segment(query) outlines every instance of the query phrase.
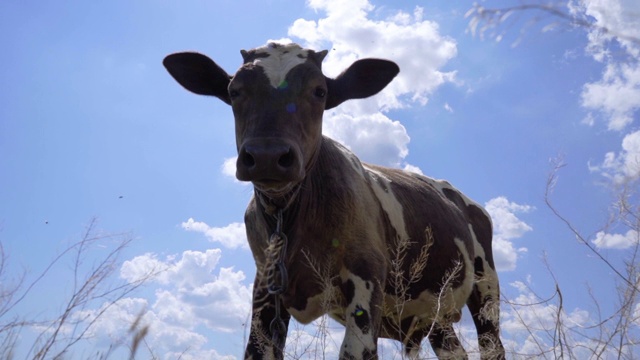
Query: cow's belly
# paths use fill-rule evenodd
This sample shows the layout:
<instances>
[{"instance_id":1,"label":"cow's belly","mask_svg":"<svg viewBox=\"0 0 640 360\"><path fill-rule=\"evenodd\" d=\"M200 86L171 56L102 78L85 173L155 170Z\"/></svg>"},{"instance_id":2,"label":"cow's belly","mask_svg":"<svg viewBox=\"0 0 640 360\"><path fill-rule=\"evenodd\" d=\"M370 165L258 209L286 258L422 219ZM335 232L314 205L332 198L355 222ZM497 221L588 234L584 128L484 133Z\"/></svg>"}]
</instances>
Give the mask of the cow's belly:
<instances>
[{"instance_id":1,"label":"cow's belly","mask_svg":"<svg viewBox=\"0 0 640 360\"><path fill-rule=\"evenodd\" d=\"M327 313L339 313L341 309L336 300L339 298L338 292L341 291L336 287L332 287L319 294L313 296L307 299L306 306L304 309L298 309L294 307L288 307L287 310L295 320L303 324L307 324Z\"/></svg>"},{"instance_id":2,"label":"cow's belly","mask_svg":"<svg viewBox=\"0 0 640 360\"><path fill-rule=\"evenodd\" d=\"M416 299L408 300L392 295L385 295L385 316L389 317L404 318L411 316L415 316L426 322L456 322L460 320L461 309L465 306L466 302L470 295L472 288L472 283L465 281L460 287L446 291L441 295L426 291L422 292Z\"/></svg>"},{"instance_id":3,"label":"cow's belly","mask_svg":"<svg viewBox=\"0 0 640 360\"><path fill-rule=\"evenodd\" d=\"M429 291L424 291L416 298L411 300L407 300L395 295L385 294L385 309L383 325L380 336L404 341L404 338L398 338L402 332L406 332L405 336L417 330L430 327L434 322L439 323L445 323L458 322L461 318L462 309L470 295L473 287L472 277L466 277L464 282L458 288L450 289L441 294L435 294ZM400 333L401 324L408 325L405 319L411 319L409 328L404 329Z\"/></svg>"},{"instance_id":4,"label":"cow's belly","mask_svg":"<svg viewBox=\"0 0 640 360\"><path fill-rule=\"evenodd\" d=\"M387 319L386 324L399 324L401 320L413 316L416 320L415 326L429 326L434 322L458 322L461 317L461 311L470 295L473 287L472 276L466 276L464 281L459 287L450 289L442 294L435 294L429 291L423 291L417 298L410 300L404 300L400 297L393 295L385 294L384 315ZM308 298L305 309L297 309L290 306L287 310L295 320L303 324L307 324L326 314L341 324L345 325L344 308L336 302L338 287Z\"/></svg>"}]
</instances>

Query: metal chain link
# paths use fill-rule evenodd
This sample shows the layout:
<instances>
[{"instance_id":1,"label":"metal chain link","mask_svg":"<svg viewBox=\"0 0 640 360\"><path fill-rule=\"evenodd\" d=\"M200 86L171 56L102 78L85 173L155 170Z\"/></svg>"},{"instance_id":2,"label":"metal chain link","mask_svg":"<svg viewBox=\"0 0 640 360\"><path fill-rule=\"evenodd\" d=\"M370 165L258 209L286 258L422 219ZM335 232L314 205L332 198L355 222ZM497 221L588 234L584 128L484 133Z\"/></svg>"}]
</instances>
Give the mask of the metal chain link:
<instances>
[{"instance_id":1,"label":"metal chain link","mask_svg":"<svg viewBox=\"0 0 640 360\"><path fill-rule=\"evenodd\" d=\"M286 267L284 263L286 255L287 243L288 239L282 231L283 215L283 209L278 209L276 215L276 229L269 239L269 247L271 250L269 254L269 262L271 266L267 271L267 287L268 293L274 297L275 312L275 316L270 325L270 330L272 334L272 341L282 350L284 344L283 340L286 335L287 326L281 316L281 295L287 290L288 282L288 275Z\"/></svg>"}]
</instances>

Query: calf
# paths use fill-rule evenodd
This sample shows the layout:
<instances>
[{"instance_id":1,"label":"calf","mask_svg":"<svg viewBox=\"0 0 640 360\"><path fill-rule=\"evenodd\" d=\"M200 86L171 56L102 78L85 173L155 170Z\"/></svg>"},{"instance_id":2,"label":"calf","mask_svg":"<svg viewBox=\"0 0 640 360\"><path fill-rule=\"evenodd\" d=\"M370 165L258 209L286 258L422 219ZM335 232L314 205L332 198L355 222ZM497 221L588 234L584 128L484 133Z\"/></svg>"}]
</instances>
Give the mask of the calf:
<instances>
[{"instance_id":1,"label":"calf","mask_svg":"<svg viewBox=\"0 0 640 360\"><path fill-rule=\"evenodd\" d=\"M302 323L308 323L327 313L347 328L339 359L377 359L377 338L382 337L401 341L411 358L417 357L421 341L427 336L438 358L466 358L466 354L453 330L452 323L459 321L464 304L470 309L477 331L482 358L504 358L504 350L499 337L499 285L491 250L492 228L490 218L484 210L448 183L405 171L366 164L338 142L322 135L322 113L347 100L370 97L383 89L400 71L396 63L378 59L359 59L334 79L323 76L321 64L328 51L315 52L296 45L270 43L263 47L241 52L244 62L235 75L230 75L206 56L196 53L177 53L165 57L164 65L177 82L194 93L214 96L232 106L235 122L237 152L237 179L254 183L254 194L245 213L247 237L257 268L253 293L253 315L245 359L282 358L290 316Z\"/></svg>"}]
</instances>

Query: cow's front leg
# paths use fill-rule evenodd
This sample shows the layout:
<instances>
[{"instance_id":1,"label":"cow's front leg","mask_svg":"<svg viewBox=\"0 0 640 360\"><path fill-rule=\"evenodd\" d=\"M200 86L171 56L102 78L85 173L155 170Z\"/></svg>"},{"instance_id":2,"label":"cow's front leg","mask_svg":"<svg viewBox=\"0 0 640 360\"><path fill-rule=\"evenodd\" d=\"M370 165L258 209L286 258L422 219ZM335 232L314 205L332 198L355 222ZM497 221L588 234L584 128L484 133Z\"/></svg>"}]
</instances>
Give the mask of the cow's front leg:
<instances>
[{"instance_id":1,"label":"cow's front leg","mask_svg":"<svg viewBox=\"0 0 640 360\"><path fill-rule=\"evenodd\" d=\"M279 321L277 317L276 304L274 296L268 293L265 283L259 281L259 274L255 280L253 292L253 301L252 318L249 338L245 353L245 359L258 360L258 359L277 360L283 359L283 352L286 341L287 332L290 316L282 304L280 304Z\"/></svg>"},{"instance_id":2,"label":"cow's front leg","mask_svg":"<svg viewBox=\"0 0 640 360\"><path fill-rule=\"evenodd\" d=\"M377 341L381 316L382 302L382 292L380 288L382 280L375 276L360 276L348 270L343 270L342 276L342 290L346 302L345 315L345 326L346 330L340 353L340 360L362 359L366 360L377 359ZM374 275L373 271L368 275Z\"/></svg>"}]
</instances>

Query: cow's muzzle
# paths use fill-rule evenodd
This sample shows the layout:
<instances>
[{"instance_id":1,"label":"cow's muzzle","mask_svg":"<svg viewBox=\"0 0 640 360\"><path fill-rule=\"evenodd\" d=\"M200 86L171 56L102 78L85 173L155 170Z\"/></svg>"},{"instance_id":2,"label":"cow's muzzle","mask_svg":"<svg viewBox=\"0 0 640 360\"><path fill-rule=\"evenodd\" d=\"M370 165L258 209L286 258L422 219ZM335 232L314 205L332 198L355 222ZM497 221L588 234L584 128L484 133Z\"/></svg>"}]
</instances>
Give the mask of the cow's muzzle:
<instances>
[{"instance_id":1,"label":"cow's muzzle","mask_svg":"<svg viewBox=\"0 0 640 360\"><path fill-rule=\"evenodd\" d=\"M242 181L251 181L257 186L261 188L270 189L276 191L293 185L292 183L301 181L304 176L302 160L301 154L297 146L276 138L258 138L244 141L238 152L236 177Z\"/></svg>"}]
</instances>

